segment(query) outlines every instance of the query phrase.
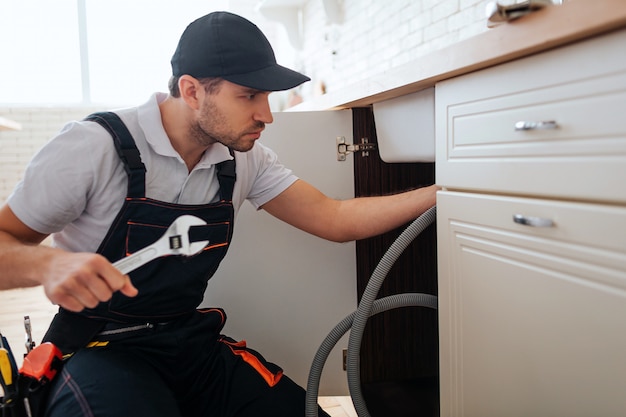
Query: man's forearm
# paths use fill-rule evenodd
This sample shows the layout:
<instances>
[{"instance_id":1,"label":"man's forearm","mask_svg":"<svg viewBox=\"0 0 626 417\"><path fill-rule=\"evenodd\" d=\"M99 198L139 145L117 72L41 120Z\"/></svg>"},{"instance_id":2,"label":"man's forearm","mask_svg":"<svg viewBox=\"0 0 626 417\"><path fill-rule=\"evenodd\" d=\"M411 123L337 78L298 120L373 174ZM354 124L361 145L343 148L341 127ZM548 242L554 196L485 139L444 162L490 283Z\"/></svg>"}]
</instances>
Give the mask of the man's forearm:
<instances>
[{"instance_id":1,"label":"man's forearm","mask_svg":"<svg viewBox=\"0 0 626 417\"><path fill-rule=\"evenodd\" d=\"M18 240L6 232L0 232L0 290L35 286L41 283L37 278L37 266L42 258L46 257L49 251L53 251L56 249L32 244L26 244Z\"/></svg>"},{"instance_id":2,"label":"man's forearm","mask_svg":"<svg viewBox=\"0 0 626 417\"><path fill-rule=\"evenodd\" d=\"M343 241L358 240L382 234L401 226L415 219L436 204L436 192L439 187L431 186L393 195L372 197L364 197L343 201L336 220L338 229L343 231L342 236L338 236L336 240Z\"/></svg>"}]
</instances>

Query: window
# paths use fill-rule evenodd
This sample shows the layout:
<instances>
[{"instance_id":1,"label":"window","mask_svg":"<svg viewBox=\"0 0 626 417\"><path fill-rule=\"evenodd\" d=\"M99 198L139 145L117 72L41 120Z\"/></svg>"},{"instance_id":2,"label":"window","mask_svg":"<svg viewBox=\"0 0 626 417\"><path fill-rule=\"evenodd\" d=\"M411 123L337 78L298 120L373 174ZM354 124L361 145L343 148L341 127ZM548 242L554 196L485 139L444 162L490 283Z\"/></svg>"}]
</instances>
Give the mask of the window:
<instances>
[{"instance_id":1,"label":"window","mask_svg":"<svg viewBox=\"0 0 626 417\"><path fill-rule=\"evenodd\" d=\"M166 91L171 71L169 62L181 33L192 20L215 10L228 10L229 1L225 0L40 0L3 0L0 10L0 43L2 47L2 65L0 71L0 101L4 104L89 104L93 103L119 105L138 104L146 100L153 91Z\"/></svg>"},{"instance_id":2,"label":"window","mask_svg":"<svg viewBox=\"0 0 626 417\"><path fill-rule=\"evenodd\" d=\"M80 58L79 54L77 12L76 0L36 1L4 0L0 12L0 40L2 47L2 66L0 70L0 96L3 102L14 103L39 103L54 102L65 103L81 101Z\"/></svg>"}]
</instances>

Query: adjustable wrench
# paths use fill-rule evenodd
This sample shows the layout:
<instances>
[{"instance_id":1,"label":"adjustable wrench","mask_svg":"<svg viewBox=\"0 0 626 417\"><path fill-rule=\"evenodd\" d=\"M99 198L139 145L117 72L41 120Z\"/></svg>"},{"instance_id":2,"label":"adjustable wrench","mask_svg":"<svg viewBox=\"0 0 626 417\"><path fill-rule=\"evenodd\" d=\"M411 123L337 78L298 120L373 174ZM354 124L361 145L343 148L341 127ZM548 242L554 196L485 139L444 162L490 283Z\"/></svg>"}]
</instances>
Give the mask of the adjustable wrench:
<instances>
[{"instance_id":1,"label":"adjustable wrench","mask_svg":"<svg viewBox=\"0 0 626 417\"><path fill-rule=\"evenodd\" d=\"M205 221L195 216L189 215L182 215L173 222L159 240L152 244L112 264L125 275L134 270L159 257L169 255L176 255L191 256L200 252L210 241L189 242L189 231L192 226L206 225Z\"/></svg>"}]
</instances>

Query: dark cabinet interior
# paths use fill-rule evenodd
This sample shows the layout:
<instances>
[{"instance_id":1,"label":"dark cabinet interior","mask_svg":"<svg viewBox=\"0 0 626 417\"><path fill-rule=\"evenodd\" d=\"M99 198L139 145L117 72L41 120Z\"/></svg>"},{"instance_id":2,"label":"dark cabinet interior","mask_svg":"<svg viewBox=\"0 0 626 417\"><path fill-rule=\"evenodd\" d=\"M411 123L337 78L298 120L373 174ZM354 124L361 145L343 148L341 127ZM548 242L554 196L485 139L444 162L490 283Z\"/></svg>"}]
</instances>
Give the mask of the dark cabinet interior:
<instances>
[{"instance_id":1,"label":"dark cabinet interior","mask_svg":"<svg viewBox=\"0 0 626 417\"><path fill-rule=\"evenodd\" d=\"M436 310L420 307L407 307L387 311L371 317L366 327L361 348L361 380L363 394L371 416L439 416L438 365L438 331ZM368 156L354 154L355 196L370 196L383 195L434 184L434 163L385 163L380 159L377 151L370 151ZM416 292L437 295L436 227L433 223L401 255L387 276L377 298L400 293ZM388 248L408 224L386 234L357 242L357 289L360 298L372 273ZM369 143L377 143L376 133L372 108L353 108L354 141L359 142L361 138L368 138Z\"/></svg>"}]
</instances>

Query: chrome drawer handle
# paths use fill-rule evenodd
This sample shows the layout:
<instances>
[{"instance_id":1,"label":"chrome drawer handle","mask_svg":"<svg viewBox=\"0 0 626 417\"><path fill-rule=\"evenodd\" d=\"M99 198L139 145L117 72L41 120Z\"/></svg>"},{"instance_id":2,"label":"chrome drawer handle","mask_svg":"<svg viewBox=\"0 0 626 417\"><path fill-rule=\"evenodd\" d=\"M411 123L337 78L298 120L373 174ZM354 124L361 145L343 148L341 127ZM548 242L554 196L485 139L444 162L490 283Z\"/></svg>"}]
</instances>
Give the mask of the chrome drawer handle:
<instances>
[{"instance_id":1,"label":"chrome drawer handle","mask_svg":"<svg viewBox=\"0 0 626 417\"><path fill-rule=\"evenodd\" d=\"M519 121L515 123L515 131L541 130L547 130L556 129L559 127L556 121Z\"/></svg>"},{"instance_id":2,"label":"chrome drawer handle","mask_svg":"<svg viewBox=\"0 0 626 417\"><path fill-rule=\"evenodd\" d=\"M550 219L537 217L527 216L520 214L515 214L513 217L514 222L518 224L527 226L536 227L550 227L554 226L554 222Z\"/></svg>"}]
</instances>

